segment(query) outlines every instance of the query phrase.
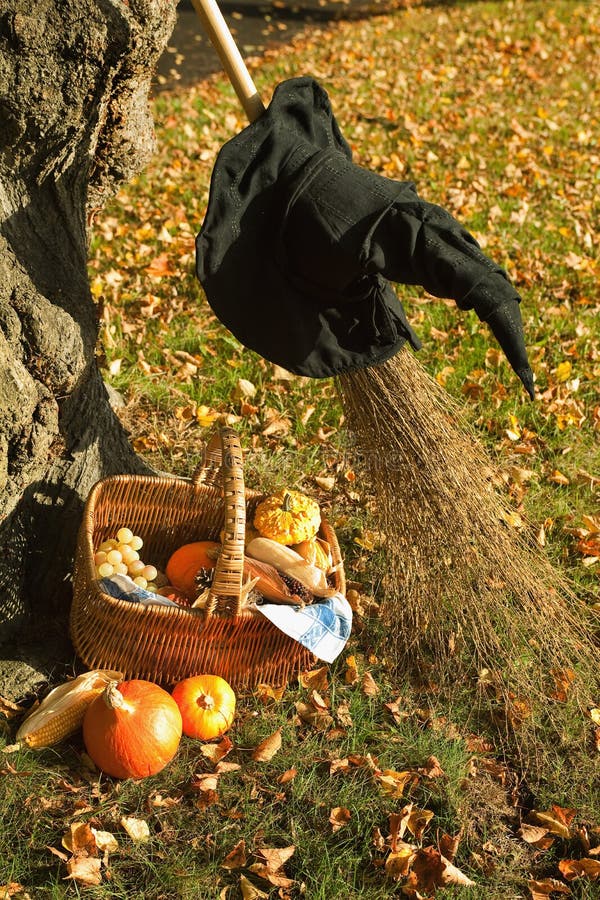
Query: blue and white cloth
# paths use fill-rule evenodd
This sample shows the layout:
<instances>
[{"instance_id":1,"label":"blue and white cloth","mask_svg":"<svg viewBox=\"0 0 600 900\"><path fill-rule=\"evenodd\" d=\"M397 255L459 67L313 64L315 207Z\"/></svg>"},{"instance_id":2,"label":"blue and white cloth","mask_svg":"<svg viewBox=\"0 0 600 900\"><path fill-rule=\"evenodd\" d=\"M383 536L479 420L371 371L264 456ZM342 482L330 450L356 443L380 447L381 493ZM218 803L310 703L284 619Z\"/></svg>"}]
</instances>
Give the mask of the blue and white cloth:
<instances>
[{"instance_id":1,"label":"blue and white cloth","mask_svg":"<svg viewBox=\"0 0 600 900\"><path fill-rule=\"evenodd\" d=\"M103 578L99 580L98 585L103 592L117 599L140 603L146 605L179 606L176 603L156 593L140 588L128 575L113 574L112 576Z\"/></svg>"},{"instance_id":2,"label":"blue and white cloth","mask_svg":"<svg viewBox=\"0 0 600 900\"><path fill-rule=\"evenodd\" d=\"M276 627L311 651L318 658L329 663L333 662L344 648L351 633L352 619L352 610L346 598L339 592L327 599L315 602L302 608L293 606L268 603L257 605L256 609L269 619Z\"/></svg>"}]
</instances>

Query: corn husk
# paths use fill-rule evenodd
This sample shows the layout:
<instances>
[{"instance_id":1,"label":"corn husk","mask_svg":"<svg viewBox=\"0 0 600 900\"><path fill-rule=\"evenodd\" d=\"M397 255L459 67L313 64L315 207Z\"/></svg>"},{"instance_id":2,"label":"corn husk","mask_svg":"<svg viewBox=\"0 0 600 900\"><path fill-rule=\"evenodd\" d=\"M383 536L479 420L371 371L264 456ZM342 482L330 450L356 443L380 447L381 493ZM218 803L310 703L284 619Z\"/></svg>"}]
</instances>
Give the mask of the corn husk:
<instances>
[{"instance_id":1,"label":"corn husk","mask_svg":"<svg viewBox=\"0 0 600 900\"><path fill-rule=\"evenodd\" d=\"M51 746L74 734L81 726L87 707L105 688L110 681L121 681L123 677L122 673L108 670L94 670L85 673L53 689L42 702L22 723L16 735L16 741L34 749L38 749Z\"/></svg>"}]
</instances>

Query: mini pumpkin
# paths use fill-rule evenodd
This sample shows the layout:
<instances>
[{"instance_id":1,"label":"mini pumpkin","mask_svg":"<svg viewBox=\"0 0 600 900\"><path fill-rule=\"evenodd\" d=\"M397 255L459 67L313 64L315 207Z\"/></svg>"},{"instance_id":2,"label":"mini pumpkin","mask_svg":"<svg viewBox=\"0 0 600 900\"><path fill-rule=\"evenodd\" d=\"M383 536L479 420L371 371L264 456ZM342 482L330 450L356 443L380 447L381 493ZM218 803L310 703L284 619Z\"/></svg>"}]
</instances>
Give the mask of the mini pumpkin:
<instances>
[{"instance_id":1,"label":"mini pumpkin","mask_svg":"<svg viewBox=\"0 0 600 900\"><path fill-rule=\"evenodd\" d=\"M183 725L183 732L186 736L202 740L211 740L225 733L231 725L235 716L236 697L232 688L221 676L205 674L190 677L178 683L173 690L172 695L181 713Z\"/></svg>"},{"instance_id":2,"label":"mini pumpkin","mask_svg":"<svg viewBox=\"0 0 600 900\"><path fill-rule=\"evenodd\" d=\"M261 535L285 545L297 544L312 538L317 534L321 523L321 515L318 503L301 492L283 490L262 500L256 508L253 522L255 527Z\"/></svg>"},{"instance_id":3,"label":"mini pumpkin","mask_svg":"<svg viewBox=\"0 0 600 900\"><path fill-rule=\"evenodd\" d=\"M214 569L218 553L221 548L220 543L213 541L200 541L183 545L172 554L166 566L166 575L170 584L179 590L187 597L192 600L196 598L201 589L196 580L199 573L204 570L209 572Z\"/></svg>"}]
</instances>

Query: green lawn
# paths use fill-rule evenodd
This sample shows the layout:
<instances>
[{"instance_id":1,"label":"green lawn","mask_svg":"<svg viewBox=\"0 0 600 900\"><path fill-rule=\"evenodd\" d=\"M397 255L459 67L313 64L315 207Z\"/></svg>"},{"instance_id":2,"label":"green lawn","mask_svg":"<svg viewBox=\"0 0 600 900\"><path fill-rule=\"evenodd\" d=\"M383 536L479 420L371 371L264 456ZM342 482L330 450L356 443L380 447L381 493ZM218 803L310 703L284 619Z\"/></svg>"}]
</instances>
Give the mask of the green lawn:
<instances>
[{"instance_id":1,"label":"green lawn","mask_svg":"<svg viewBox=\"0 0 600 900\"><path fill-rule=\"evenodd\" d=\"M451 897L491 900L553 896L600 897L598 865L580 878L568 860L600 860L599 711L585 724L586 736L577 753L559 763L540 747L538 767L524 773L471 727L469 690L453 705L423 697L386 659L383 629L378 619L358 615L351 643L316 689L328 708L324 717L305 717L320 704L311 685L291 685L278 700L261 692L240 696L227 759L240 767L219 774L213 794L202 790L202 775L216 770L199 743L184 738L176 761L153 779L118 783L91 769L79 736L52 750L6 753L1 778L0 879L8 896L213 900L270 897L315 900L432 896L436 893L435 854L458 838L454 866L475 883L445 888ZM253 73L265 101L280 79L311 73L324 85L357 162L390 177L414 181L422 197L450 209L508 270L519 289L539 400L531 405L485 329L474 317L410 287L398 291L424 344L421 360L466 408L473 425L505 475L505 489L549 554L597 604L600 545L599 481L600 375L598 252L600 146L599 93L600 5L592 0L518 0L434 5L315 32L268 56ZM233 424L247 449L247 485L263 490L290 484L316 496L339 533L349 578L363 595L378 600L384 554L376 548L369 487L351 467L339 402L332 383L291 378L240 345L214 318L193 275L193 241L205 212L211 168L219 147L245 124L231 87L217 77L186 92L161 96L153 103L159 150L148 169L120 192L95 225L90 254L90 278L102 325L99 352L107 381L126 401L120 413L138 452L159 469L188 475L198 461L201 444L219 422ZM109 852L94 887L66 877L70 853L60 842L75 822L114 834L119 847ZM268 763L252 760L252 748L281 727L282 747ZM148 822L149 841L135 843L120 824L125 815ZM261 848L295 848L281 869L265 869ZM413 882L402 876L402 841L414 845ZM241 866L224 867L225 858L242 840ZM4 743L12 744L18 715L3 724ZM398 817L409 804L427 814ZM531 878L542 883L535 894L527 886Z\"/></svg>"}]
</instances>

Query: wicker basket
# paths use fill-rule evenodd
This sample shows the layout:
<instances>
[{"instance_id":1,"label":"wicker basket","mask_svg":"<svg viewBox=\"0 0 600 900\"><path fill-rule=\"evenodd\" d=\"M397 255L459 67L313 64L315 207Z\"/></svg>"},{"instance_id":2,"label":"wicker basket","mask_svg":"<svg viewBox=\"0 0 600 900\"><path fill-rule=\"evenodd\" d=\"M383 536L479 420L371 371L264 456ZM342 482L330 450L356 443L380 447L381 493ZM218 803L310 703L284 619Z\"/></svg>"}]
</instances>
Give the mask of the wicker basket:
<instances>
[{"instance_id":1,"label":"wicker basket","mask_svg":"<svg viewBox=\"0 0 600 900\"><path fill-rule=\"evenodd\" d=\"M242 454L237 434L230 429L222 429L210 440L202 464L191 480L177 478L122 475L112 476L97 483L88 496L78 540L74 576L74 594L70 620L71 639L80 658L90 668L120 669L127 678L142 678L169 685L191 675L203 673L219 674L235 687L253 686L261 682L283 686L297 673L315 664L315 657L301 645L278 630L260 612L241 606L246 513L251 517L262 494L244 489ZM99 590L93 557L99 545L125 525L144 538L143 559L164 570L171 553L181 545L196 540L218 540L223 532L223 548L218 559L206 609L201 613L180 607L146 606L114 598ZM331 526L323 520L320 535L330 543L335 569L332 579L333 587L344 593L345 581L338 541Z\"/></svg>"}]
</instances>

